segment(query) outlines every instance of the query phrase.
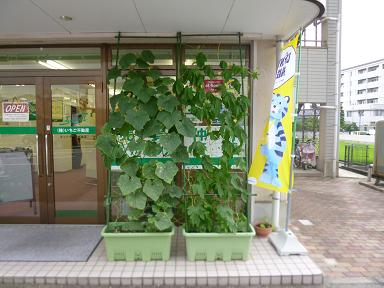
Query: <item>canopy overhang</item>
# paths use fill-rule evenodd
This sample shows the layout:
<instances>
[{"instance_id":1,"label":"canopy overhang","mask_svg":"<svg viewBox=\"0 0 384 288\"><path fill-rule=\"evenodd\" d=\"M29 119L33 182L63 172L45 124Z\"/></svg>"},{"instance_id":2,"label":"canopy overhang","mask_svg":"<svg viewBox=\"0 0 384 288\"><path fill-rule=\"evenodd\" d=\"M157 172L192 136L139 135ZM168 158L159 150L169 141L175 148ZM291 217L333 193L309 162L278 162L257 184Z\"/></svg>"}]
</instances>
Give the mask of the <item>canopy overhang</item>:
<instances>
[{"instance_id":1,"label":"canopy overhang","mask_svg":"<svg viewBox=\"0 0 384 288\"><path fill-rule=\"evenodd\" d=\"M83 41L112 38L117 32L121 32L125 35L148 36L173 36L178 32L190 34L223 34L241 32L245 38L262 39L286 39L301 27L305 26L323 15L324 7L318 0L107 0L22 0L18 1L10 0L1 0L0 5L0 43L9 44L32 41L49 42L55 39L65 41L77 39ZM62 20L60 16L69 16L74 19L68 21Z\"/></svg>"}]
</instances>

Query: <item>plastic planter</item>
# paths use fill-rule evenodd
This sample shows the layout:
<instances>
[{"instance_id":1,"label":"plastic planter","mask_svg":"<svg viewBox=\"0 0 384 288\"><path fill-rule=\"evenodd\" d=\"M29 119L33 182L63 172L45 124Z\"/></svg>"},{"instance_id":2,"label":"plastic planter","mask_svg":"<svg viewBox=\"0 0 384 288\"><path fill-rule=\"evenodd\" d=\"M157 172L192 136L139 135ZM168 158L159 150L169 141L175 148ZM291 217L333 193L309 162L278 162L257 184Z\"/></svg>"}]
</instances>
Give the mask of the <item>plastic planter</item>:
<instances>
[{"instance_id":1,"label":"plastic planter","mask_svg":"<svg viewBox=\"0 0 384 288\"><path fill-rule=\"evenodd\" d=\"M210 261L221 260L225 261L236 260L247 260L249 256L252 240L255 234L255 229L250 225L250 232L232 233L188 233L183 228L183 235L185 236L186 242L187 257L188 261L194 261L205 260Z\"/></svg>"},{"instance_id":2,"label":"plastic planter","mask_svg":"<svg viewBox=\"0 0 384 288\"><path fill-rule=\"evenodd\" d=\"M172 237L174 233L174 227L171 232L143 233L115 233L105 232L106 227L104 227L101 234L104 238L107 255L107 260L112 261L124 260L128 261L143 260L141 261L161 260L165 261L170 258L171 244Z\"/></svg>"}]
</instances>

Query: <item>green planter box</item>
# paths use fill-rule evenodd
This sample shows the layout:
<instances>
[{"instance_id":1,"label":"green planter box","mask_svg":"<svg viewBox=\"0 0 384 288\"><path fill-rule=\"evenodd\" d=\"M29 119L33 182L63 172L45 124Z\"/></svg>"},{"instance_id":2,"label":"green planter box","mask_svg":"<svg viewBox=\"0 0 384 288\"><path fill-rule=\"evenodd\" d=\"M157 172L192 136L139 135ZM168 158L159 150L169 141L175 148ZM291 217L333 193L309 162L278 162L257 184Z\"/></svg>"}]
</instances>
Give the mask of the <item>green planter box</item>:
<instances>
[{"instance_id":1,"label":"green planter box","mask_svg":"<svg viewBox=\"0 0 384 288\"><path fill-rule=\"evenodd\" d=\"M174 227L171 232L145 233L109 233L105 232L106 227L104 227L101 234L104 238L107 255L107 259L110 261L131 261L140 260L144 261L159 260L167 261L170 257L172 235L174 235Z\"/></svg>"},{"instance_id":2,"label":"green planter box","mask_svg":"<svg viewBox=\"0 0 384 288\"><path fill-rule=\"evenodd\" d=\"M183 228L183 235L185 236L186 242L187 257L188 261L194 261L205 260L210 261L221 260L225 261L236 260L247 260L249 256L252 240L255 234L254 228L250 224L250 232L232 233L188 233Z\"/></svg>"}]
</instances>

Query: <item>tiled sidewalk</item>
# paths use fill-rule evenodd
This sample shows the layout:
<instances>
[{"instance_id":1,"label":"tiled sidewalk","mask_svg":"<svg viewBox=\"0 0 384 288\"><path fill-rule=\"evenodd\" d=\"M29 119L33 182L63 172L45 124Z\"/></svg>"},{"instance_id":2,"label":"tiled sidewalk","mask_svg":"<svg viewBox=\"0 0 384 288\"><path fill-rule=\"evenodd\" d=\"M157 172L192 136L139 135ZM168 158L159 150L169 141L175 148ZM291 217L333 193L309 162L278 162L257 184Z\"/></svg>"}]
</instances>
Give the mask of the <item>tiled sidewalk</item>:
<instances>
[{"instance_id":1,"label":"tiled sidewalk","mask_svg":"<svg viewBox=\"0 0 384 288\"><path fill-rule=\"evenodd\" d=\"M326 281L352 283L363 280L372 280L364 282L380 283L384 284L384 194L358 184L359 179L336 178L338 179L300 177L295 179L295 185L299 191L293 196L293 208L292 229L308 250L312 259L318 264L324 273ZM313 222L314 226L305 226L298 222L299 219L307 219Z\"/></svg>"},{"instance_id":2,"label":"tiled sidewalk","mask_svg":"<svg viewBox=\"0 0 384 288\"><path fill-rule=\"evenodd\" d=\"M146 286L150 287L157 286L189 286L193 287L200 286L244 286L289 284L321 284L323 280L322 273L315 263L307 256L299 256L279 257L266 239L254 238L251 256L248 261L216 262L205 262L201 261L193 262L185 261L185 245L181 233L177 233L176 238L172 245L172 258L166 262L157 261L149 262L107 262L103 243L100 244L87 262L0 262L0 283L16 285L24 284L98 285L121 285Z\"/></svg>"}]
</instances>

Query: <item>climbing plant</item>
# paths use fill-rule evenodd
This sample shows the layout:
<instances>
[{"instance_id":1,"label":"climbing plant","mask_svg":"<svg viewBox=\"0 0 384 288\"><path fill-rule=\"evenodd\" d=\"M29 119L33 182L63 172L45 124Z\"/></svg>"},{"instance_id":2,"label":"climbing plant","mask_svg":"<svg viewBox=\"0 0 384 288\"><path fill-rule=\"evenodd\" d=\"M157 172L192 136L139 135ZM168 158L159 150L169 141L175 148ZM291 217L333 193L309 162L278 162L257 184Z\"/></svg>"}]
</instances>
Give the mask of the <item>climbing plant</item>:
<instances>
[{"instance_id":1,"label":"climbing plant","mask_svg":"<svg viewBox=\"0 0 384 288\"><path fill-rule=\"evenodd\" d=\"M187 149L183 143L183 136L192 137L196 134L193 123L182 113L181 104L175 94L180 88L173 78L162 76L158 70L152 68L155 58L152 52L147 49L138 54L128 53L120 58L116 66L109 70L108 79L116 87L116 81L122 81L122 88L110 98L110 108L109 119L96 141L96 145L103 155L105 164L108 168L114 165L120 166L121 172L117 180L118 192L117 197L124 200L128 206L127 213L120 213L108 225L109 231L124 232L136 232L142 231L151 232L171 230L174 210L183 194L182 189L175 184L175 177L179 169L177 163L187 162L189 157ZM111 206L111 200L107 196L106 206Z\"/></svg>"},{"instance_id":2,"label":"climbing plant","mask_svg":"<svg viewBox=\"0 0 384 288\"><path fill-rule=\"evenodd\" d=\"M189 194L185 197L186 205L186 232L243 232L248 231L249 227L244 207L248 197L245 174L247 169L246 160L244 153L244 146L247 140L246 125L246 118L248 113L249 101L248 97L243 94L242 84L239 79L248 77L257 78L257 73L250 71L246 68L235 64L231 65L224 61L220 62L221 71L217 73L211 66L206 64L208 58L202 53L198 53L192 66L182 66L181 77L174 84L176 95L180 100L181 104L190 108L191 114L207 127L207 137L212 140L221 142L221 156L216 158L208 153L206 145L196 136L189 148L191 155L199 160L202 168L186 172L186 187ZM216 92L205 89L204 81L208 79L218 79L220 84Z\"/></svg>"}]
</instances>

